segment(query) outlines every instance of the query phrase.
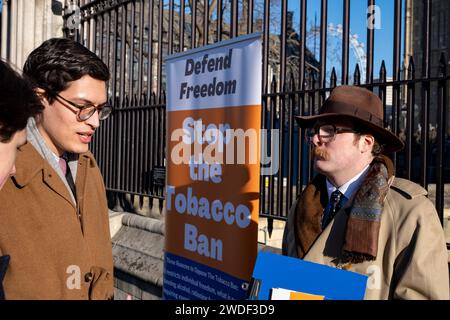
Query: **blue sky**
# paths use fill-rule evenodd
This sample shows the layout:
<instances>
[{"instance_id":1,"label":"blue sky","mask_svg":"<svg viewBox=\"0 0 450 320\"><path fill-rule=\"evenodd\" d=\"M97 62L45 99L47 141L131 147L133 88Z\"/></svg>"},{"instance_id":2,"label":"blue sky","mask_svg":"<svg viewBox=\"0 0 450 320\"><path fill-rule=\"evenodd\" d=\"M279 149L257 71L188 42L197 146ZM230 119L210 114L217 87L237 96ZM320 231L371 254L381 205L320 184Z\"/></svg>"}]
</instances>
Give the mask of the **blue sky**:
<instances>
[{"instance_id":1,"label":"blue sky","mask_svg":"<svg viewBox=\"0 0 450 320\"><path fill-rule=\"evenodd\" d=\"M379 7L381 15L381 28L375 30L374 57L374 79L379 78L379 73L382 61L383 59L386 65L387 77L392 77L393 72L394 10L394 0L376 0L375 3ZM350 31L351 35L356 35L358 41L362 46L362 52L365 53L367 46L367 0L350 0ZM281 30L281 12L282 0L254 0L255 12L254 17L262 18L264 14L264 6L267 1L270 1L270 34L280 34ZM339 85L340 78L342 58L341 58L342 46L342 41L340 37L329 35L327 39L327 74L329 75L333 66L337 67L336 68ZM343 24L343 0L328 0L328 24L332 23L335 27L340 24ZM307 31L310 31L314 24L316 19L317 26L320 27L321 5L321 0L305 0L307 3ZM303 0L287 0L288 7L287 10L294 12L293 21L293 27L297 33L300 33L300 5ZM314 46L316 49L316 59L320 61L320 37L317 33L317 37L311 36L307 37L307 46L310 51L314 51ZM349 81L353 82L353 74L357 63L359 62L352 48L350 48L349 69ZM404 18L405 0L402 0L402 7L401 54L401 63L403 63L404 29ZM225 10L225 17L229 17L229 8Z\"/></svg>"},{"instance_id":2,"label":"blue sky","mask_svg":"<svg viewBox=\"0 0 450 320\"><path fill-rule=\"evenodd\" d=\"M376 5L380 8L381 16L381 29L375 29L374 74L374 78L378 78L380 68L382 60L385 60L388 78L392 76L393 44L394 4L394 0L376 0ZM357 39L363 46L363 51L366 52L367 42L366 16L367 6L367 0L350 0L350 31L352 35L357 35ZM340 79L341 49L341 40L334 36L329 36L327 47L328 52L327 73L331 71L332 66L335 66L338 74L338 79ZM328 24L331 23L335 26L343 23L343 0L328 0ZM280 26L276 24L280 22L281 0L257 0L254 2L259 4L262 10L264 1L271 1L271 32L276 34L280 32ZM314 25L316 17L317 26L320 26L320 9L321 0L307 0L307 31ZM302 0L288 0L288 11L294 11L294 28L298 33L300 29L300 4ZM316 57L319 61L320 38L317 34L316 38L312 36L308 38L307 45L310 51L314 51L314 46L316 49ZM358 61L352 49L350 49L350 58L349 69L350 81L352 81L356 64ZM402 52L404 43L403 35L404 31L404 19L402 19L402 32L401 36ZM402 16L404 15L405 1L402 0ZM1 9L2 0L0 0L0 13ZM403 61L403 55L401 57Z\"/></svg>"},{"instance_id":3,"label":"blue sky","mask_svg":"<svg viewBox=\"0 0 450 320\"><path fill-rule=\"evenodd\" d=\"M379 71L383 58L385 61L388 77L392 76L393 60L393 44L394 38L393 34L394 26L394 0L377 0L376 5L380 8L381 16L381 29L375 29L374 77L378 78ZM367 9L367 0L352 0L350 3L350 33L358 36L358 41L364 45L363 50L366 51L367 43L366 13ZM328 22L336 26L343 23L343 0L328 0ZM315 17L317 17L317 25L320 25L320 0L307 0L307 31L314 23ZM288 1L288 11L294 11L294 28L299 32L300 18L300 0L295 1ZM350 79L353 79L353 74L357 61L356 57L350 49L350 65L349 69ZM331 46L340 49L340 40L336 37L328 37L328 49L330 53ZM326 64L336 64L338 69L341 62L339 57L334 58ZM313 51L314 45L314 37L307 42L309 50ZM316 38L317 57L319 58L320 38ZM402 49L404 41L403 37L404 29L404 25L402 22ZM404 0L402 6L402 16L404 13ZM332 67L327 65L327 72Z\"/></svg>"}]
</instances>

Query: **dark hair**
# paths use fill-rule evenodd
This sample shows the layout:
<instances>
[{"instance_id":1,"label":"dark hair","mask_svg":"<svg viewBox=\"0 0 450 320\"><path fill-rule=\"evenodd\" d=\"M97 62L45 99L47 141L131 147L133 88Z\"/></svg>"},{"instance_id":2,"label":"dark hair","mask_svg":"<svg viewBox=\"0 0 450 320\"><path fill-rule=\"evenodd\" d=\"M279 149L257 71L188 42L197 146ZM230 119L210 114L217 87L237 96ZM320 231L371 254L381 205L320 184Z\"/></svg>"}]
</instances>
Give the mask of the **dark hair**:
<instances>
[{"instance_id":1,"label":"dark hair","mask_svg":"<svg viewBox=\"0 0 450 320\"><path fill-rule=\"evenodd\" d=\"M22 130L26 127L27 121L29 117L34 117L42 112L43 106L34 91L30 83L16 72L5 62L0 60L0 142L8 142L16 132Z\"/></svg>"},{"instance_id":2,"label":"dark hair","mask_svg":"<svg viewBox=\"0 0 450 320\"><path fill-rule=\"evenodd\" d=\"M108 68L102 60L95 54L79 43L66 38L53 38L44 42L37 48L30 53L24 65L24 73L33 81L33 85L47 91L47 95L50 103L53 102L52 94L61 92L67 88L69 82L77 80L86 75L88 75L98 80L108 81L110 76Z\"/></svg>"},{"instance_id":3,"label":"dark hair","mask_svg":"<svg viewBox=\"0 0 450 320\"><path fill-rule=\"evenodd\" d=\"M378 142L376 138L375 137L374 147L373 145L372 151L372 155L375 157L382 155L384 151L384 146Z\"/></svg>"},{"instance_id":4,"label":"dark hair","mask_svg":"<svg viewBox=\"0 0 450 320\"><path fill-rule=\"evenodd\" d=\"M354 128L358 133L355 134L355 137L354 142L356 143L362 135L370 135L374 137L374 145L371 152L372 156L376 157L382 155L384 151L384 145L380 143L379 138L378 138L372 133L365 130L360 126L355 126L355 128Z\"/></svg>"}]
</instances>

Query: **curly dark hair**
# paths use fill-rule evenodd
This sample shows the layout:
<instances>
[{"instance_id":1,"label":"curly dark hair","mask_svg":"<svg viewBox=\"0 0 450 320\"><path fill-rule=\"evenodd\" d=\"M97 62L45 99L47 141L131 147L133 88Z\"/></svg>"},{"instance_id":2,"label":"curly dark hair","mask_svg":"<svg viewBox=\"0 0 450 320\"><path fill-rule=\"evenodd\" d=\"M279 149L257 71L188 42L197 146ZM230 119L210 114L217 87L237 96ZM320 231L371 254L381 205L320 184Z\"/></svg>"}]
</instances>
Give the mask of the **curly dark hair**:
<instances>
[{"instance_id":1,"label":"curly dark hair","mask_svg":"<svg viewBox=\"0 0 450 320\"><path fill-rule=\"evenodd\" d=\"M32 86L28 80L20 75L15 71L5 62L0 60L0 142L8 142L17 131L23 130L26 126L28 118L36 116L42 112L43 106L34 91Z\"/></svg>"},{"instance_id":2,"label":"curly dark hair","mask_svg":"<svg viewBox=\"0 0 450 320\"><path fill-rule=\"evenodd\" d=\"M86 75L88 75L98 80L108 81L110 76L108 68L104 62L95 54L79 43L66 38L53 38L44 42L37 48L30 53L24 65L23 71L33 82L34 86L45 90L50 103L52 103L54 98L52 95L60 92L66 89L71 81L75 81Z\"/></svg>"}]
</instances>

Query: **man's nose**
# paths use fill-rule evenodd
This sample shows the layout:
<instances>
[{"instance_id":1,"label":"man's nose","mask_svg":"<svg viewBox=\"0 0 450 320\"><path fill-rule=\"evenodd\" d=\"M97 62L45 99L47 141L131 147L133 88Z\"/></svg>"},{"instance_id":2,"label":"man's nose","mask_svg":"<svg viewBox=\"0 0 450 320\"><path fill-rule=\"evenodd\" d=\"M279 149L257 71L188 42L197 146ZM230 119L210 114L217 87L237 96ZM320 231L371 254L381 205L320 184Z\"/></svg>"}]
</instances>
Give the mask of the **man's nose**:
<instances>
[{"instance_id":1,"label":"man's nose","mask_svg":"<svg viewBox=\"0 0 450 320\"><path fill-rule=\"evenodd\" d=\"M99 127L100 125L99 115L99 111L97 109L92 116L88 119L87 118L86 123L90 125L91 127L95 129Z\"/></svg>"}]
</instances>

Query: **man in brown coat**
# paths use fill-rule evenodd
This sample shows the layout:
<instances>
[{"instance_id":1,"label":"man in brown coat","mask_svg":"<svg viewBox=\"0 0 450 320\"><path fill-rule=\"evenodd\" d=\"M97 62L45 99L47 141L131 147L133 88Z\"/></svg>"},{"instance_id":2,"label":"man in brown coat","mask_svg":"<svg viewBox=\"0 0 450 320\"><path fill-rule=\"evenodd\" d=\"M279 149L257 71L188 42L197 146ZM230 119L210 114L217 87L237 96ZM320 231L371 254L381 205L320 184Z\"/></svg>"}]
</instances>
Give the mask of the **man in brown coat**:
<instances>
[{"instance_id":1,"label":"man in brown coat","mask_svg":"<svg viewBox=\"0 0 450 320\"><path fill-rule=\"evenodd\" d=\"M10 256L10 263L3 282L6 299L110 299L113 295L113 268L111 242L109 233L108 212L104 185L100 171L88 147L94 133L101 121L110 115L111 108L107 104L106 82L109 78L108 68L96 55L81 45L68 39L50 39L32 52L25 63L24 72L32 81L44 107L42 115L36 119L30 118L27 125L27 144L20 148L16 162L16 175L7 181L0 195L0 253Z\"/></svg>"},{"instance_id":2,"label":"man in brown coat","mask_svg":"<svg viewBox=\"0 0 450 320\"><path fill-rule=\"evenodd\" d=\"M446 243L436 210L426 196L428 191L411 181L395 177L391 160L382 154L399 151L403 146L401 140L383 127L383 106L378 96L365 89L349 86L335 88L316 116L297 117L298 125L308 128L305 135L313 147L314 165L318 174L303 191L291 208L283 237L283 254L363 274L369 275L365 299L449 299L449 280Z\"/></svg>"}]
</instances>

